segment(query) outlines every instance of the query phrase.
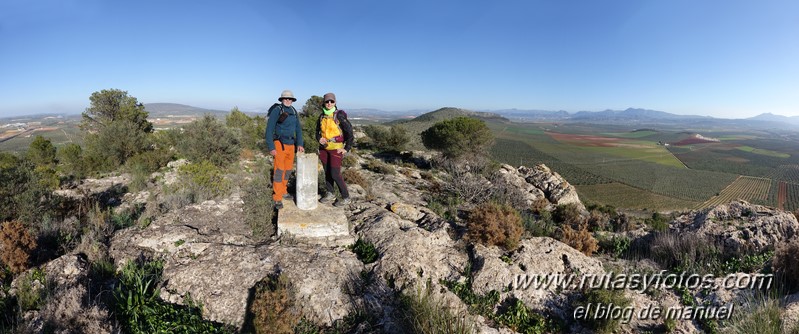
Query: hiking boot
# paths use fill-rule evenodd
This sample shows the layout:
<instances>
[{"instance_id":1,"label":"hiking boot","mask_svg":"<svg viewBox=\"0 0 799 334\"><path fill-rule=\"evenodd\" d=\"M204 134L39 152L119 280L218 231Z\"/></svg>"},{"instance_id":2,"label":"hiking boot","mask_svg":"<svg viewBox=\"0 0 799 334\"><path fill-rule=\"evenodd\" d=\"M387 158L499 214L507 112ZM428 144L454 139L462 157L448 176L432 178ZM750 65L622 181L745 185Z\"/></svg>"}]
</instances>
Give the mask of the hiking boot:
<instances>
[{"instance_id":1,"label":"hiking boot","mask_svg":"<svg viewBox=\"0 0 799 334\"><path fill-rule=\"evenodd\" d=\"M286 200L293 200L294 198L291 194L287 193L283 195L283 199Z\"/></svg>"},{"instance_id":2,"label":"hiking boot","mask_svg":"<svg viewBox=\"0 0 799 334\"><path fill-rule=\"evenodd\" d=\"M351 199L349 198L342 198L337 200L336 200L334 204L332 204L336 207L342 207L351 204Z\"/></svg>"},{"instance_id":3,"label":"hiking boot","mask_svg":"<svg viewBox=\"0 0 799 334\"><path fill-rule=\"evenodd\" d=\"M319 201L322 203L328 204L333 203L336 199L336 195L330 192L329 192Z\"/></svg>"},{"instance_id":4,"label":"hiking boot","mask_svg":"<svg viewBox=\"0 0 799 334\"><path fill-rule=\"evenodd\" d=\"M274 204L274 208L277 210L279 210L283 208L283 204L282 201L276 201Z\"/></svg>"}]
</instances>

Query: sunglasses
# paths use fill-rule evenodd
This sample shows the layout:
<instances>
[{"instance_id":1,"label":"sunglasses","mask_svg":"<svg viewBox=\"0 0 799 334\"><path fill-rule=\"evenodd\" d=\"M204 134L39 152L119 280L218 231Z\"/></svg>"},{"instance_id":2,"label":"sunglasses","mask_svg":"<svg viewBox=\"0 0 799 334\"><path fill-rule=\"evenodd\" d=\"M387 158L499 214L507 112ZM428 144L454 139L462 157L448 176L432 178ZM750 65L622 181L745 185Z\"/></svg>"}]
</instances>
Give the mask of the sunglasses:
<instances>
[{"instance_id":1,"label":"sunglasses","mask_svg":"<svg viewBox=\"0 0 799 334\"><path fill-rule=\"evenodd\" d=\"M335 103L335 101L333 100L327 100L323 102L327 103Z\"/></svg>"}]
</instances>

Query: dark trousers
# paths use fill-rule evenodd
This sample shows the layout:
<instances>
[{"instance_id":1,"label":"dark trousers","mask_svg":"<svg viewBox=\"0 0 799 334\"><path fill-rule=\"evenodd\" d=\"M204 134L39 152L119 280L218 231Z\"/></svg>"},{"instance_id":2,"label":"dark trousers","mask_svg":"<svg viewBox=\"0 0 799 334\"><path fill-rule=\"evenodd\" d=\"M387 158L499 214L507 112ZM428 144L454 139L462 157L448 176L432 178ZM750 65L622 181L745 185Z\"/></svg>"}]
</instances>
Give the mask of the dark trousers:
<instances>
[{"instance_id":1,"label":"dark trousers","mask_svg":"<svg viewBox=\"0 0 799 334\"><path fill-rule=\"evenodd\" d=\"M333 193L335 192L333 182L337 185L342 196L342 198L348 198L349 194L345 183L341 174L341 166L343 155L342 153L337 153L336 150L328 150L320 149L319 156L323 166L325 174L326 188L328 192Z\"/></svg>"}]
</instances>

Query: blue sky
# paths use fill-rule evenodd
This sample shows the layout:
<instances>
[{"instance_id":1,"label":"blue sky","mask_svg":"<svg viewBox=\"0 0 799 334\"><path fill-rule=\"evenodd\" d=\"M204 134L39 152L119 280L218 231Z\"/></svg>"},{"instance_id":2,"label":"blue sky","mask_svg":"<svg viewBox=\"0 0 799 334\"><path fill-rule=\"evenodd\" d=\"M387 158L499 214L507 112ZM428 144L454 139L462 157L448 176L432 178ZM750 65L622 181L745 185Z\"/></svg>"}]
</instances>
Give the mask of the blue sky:
<instances>
[{"instance_id":1,"label":"blue sky","mask_svg":"<svg viewBox=\"0 0 799 334\"><path fill-rule=\"evenodd\" d=\"M236 1L0 0L0 116L47 112L81 112L88 106L90 93L109 88L123 89L143 103L168 102L225 110L236 106L245 111L261 110L272 104L283 89L292 89L301 103L311 96L335 91L341 108L374 108L386 110L435 109L446 106L477 110L514 108L573 111L638 108L730 118L750 117L765 112L791 116L799 116L799 1L679 0L636 0L578 1L574 0L416 1Z\"/></svg>"}]
</instances>

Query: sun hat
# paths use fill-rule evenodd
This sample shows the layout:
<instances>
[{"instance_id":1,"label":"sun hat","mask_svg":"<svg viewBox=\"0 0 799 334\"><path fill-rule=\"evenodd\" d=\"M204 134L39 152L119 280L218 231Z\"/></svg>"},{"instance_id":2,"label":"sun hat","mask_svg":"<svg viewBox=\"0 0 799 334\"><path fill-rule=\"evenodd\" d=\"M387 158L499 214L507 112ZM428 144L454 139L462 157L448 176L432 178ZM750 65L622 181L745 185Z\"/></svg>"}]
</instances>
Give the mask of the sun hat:
<instances>
[{"instance_id":1,"label":"sun hat","mask_svg":"<svg viewBox=\"0 0 799 334\"><path fill-rule=\"evenodd\" d=\"M285 90L280 94L282 95L278 98L278 102L279 101L285 98L288 99L292 99L290 100L295 101L297 100L294 96L293 92L290 90Z\"/></svg>"},{"instance_id":2,"label":"sun hat","mask_svg":"<svg viewBox=\"0 0 799 334\"><path fill-rule=\"evenodd\" d=\"M333 100L334 102L336 101L336 97L334 93L326 93L323 98L323 101Z\"/></svg>"}]
</instances>

